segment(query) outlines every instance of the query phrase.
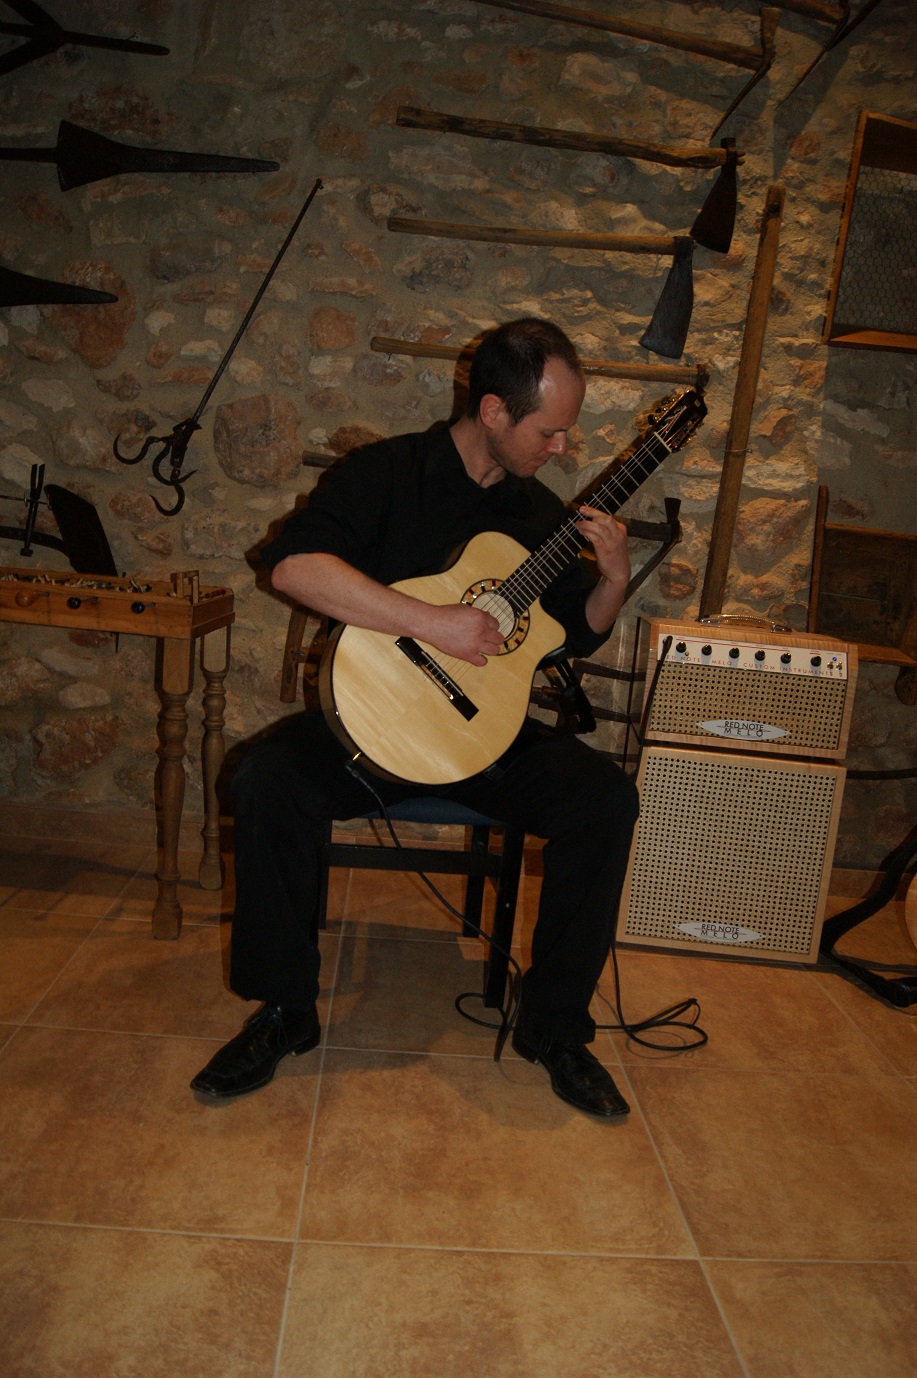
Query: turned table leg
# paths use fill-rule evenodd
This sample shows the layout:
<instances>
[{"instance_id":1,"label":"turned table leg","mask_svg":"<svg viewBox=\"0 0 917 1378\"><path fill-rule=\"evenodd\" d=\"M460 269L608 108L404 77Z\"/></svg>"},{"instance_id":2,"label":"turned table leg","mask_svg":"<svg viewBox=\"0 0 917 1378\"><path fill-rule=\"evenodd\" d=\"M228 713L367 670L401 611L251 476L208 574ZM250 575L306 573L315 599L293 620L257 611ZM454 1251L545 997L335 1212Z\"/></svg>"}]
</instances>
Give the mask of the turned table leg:
<instances>
[{"instance_id":1,"label":"turned table leg","mask_svg":"<svg viewBox=\"0 0 917 1378\"><path fill-rule=\"evenodd\" d=\"M205 682L203 699L204 715L204 730L202 753L205 822L203 831L204 849L199 871L199 882L204 889L221 890L224 877L220 848L220 812L217 791L217 782L225 751L223 732L225 701L224 683L229 666L230 630L228 626L203 637L201 643L201 664Z\"/></svg>"},{"instance_id":2,"label":"turned table leg","mask_svg":"<svg viewBox=\"0 0 917 1378\"><path fill-rule=\"evenodd\" d=\"M187 702L193 679L193 642L188 639L162 638L161 696L162 704L159 717L160 755L159 785L161 802L161 832L160 867L157 873L158 891L153 914L153 937L172 939L179 937L183 913L176 893L179 879L178 848L185 787L184 753L187 730Z\"/></svg>"}]
</instances>

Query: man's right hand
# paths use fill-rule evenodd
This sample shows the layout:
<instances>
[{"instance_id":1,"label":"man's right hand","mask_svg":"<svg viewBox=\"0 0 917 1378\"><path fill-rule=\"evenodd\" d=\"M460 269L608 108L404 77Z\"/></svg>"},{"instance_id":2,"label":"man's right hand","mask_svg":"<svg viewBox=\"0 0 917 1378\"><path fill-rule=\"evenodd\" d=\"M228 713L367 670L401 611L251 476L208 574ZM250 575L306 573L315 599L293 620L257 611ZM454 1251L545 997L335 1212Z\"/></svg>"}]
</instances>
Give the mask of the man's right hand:
<instances>
[{"instance_id":1,"label":"man's right hand","mask_svg":"<svg viewBox=\"0 0 917 1378\"><path fill-rule=\"evenodd\" d=\"M434 622L434 631L423 638L448 655L457 657L477 666L486 666L487 657L498 654L503 644L503 639L497 619L483 610L464 604L449 604L437 607Z\"/></svg>"}]
</instances>

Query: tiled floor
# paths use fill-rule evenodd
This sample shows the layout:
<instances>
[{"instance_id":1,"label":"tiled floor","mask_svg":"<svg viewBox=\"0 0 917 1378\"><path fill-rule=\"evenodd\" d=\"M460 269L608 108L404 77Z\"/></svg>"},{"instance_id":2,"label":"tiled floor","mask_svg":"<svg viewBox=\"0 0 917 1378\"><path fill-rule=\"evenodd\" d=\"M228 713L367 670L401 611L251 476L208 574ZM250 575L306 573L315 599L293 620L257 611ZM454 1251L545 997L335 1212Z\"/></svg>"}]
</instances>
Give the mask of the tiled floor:
<instances>
[{"instance_id":1,"label":"tiled floor","mask_svg":"<svg viewBox=\"0 0 917 1378\"><path fill-rule=\"evenodd\" d=\"M596 1045L635 1107L628 1122L604 1126L569 1110L551 1094L544 1073L508 1052L495 1064L491 1035L456 1014L454 995L480 986L481 954L411 879L380 873L336 874L325 954L324 1045L303 1059L286 1059L271 1087L219 1109L197 1102L187 1082L247 1012L225 986L228 926L218 919L232 898L182 885L186 927L177 943L152 941L148 924L155 854L148 819L0 809L0 1372L7 1378L605 1378L912 1378L917 1371L917 1012L897 1012L829 972L633 950L620 953L626 1017L636 1020L685 995L699 998L709 1046L680 1055L653 1053L605 1032ZM916 961L897 905L855 930L848 942L876 960ZM531 874L522 894L523 943L530 929L539 880Z\"/></svg>"}]
</instances>

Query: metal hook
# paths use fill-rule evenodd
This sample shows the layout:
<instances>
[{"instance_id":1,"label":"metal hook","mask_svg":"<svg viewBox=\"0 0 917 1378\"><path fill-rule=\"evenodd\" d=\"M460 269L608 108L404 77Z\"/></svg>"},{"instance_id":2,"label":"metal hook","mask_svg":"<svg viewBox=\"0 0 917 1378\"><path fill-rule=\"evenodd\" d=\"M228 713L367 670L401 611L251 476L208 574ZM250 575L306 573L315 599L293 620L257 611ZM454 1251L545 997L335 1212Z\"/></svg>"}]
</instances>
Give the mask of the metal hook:
<instances>
[{"instance_id":1,"label":"metal hook","mask_svg":"<svg viewBox=\"0 0 917 1378\"><path fill-rule=\"evenodd\" d=\"M167 444L170 437L149 437L143 442L142 447L138 454L132 458L122 453L119 447L122 432L116 437L113 447L115 456L122 464L131 465L139 463L144 459L154 444Z\"/></svg>"},{"instance_id":2,"label":"metal hook","mask_svg":"<svg viewBox=\"0 0 917 1378\"><path fill-rule=\"evenodd\" d=\"M171 508L164 507L154 495L152 500L160 513L165 516L177 515L184 506L186 495L181 483L197 471L190 471L188 475L181 476L177 475L170 479L161 479L160 481L174 488L177 499L175 506Z\"/></svg>"}]
</instances>

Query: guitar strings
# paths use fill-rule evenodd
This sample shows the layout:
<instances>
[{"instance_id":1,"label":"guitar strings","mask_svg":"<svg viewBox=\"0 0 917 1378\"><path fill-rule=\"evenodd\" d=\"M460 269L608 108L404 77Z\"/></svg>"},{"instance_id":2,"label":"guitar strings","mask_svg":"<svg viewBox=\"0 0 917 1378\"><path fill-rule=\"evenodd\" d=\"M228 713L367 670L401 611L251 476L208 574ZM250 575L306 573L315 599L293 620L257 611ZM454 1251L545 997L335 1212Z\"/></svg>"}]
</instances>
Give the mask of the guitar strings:
<instances>
[{"instance_id":1,"label":"guitar strings","mask_svg":"<svg viewBox=\"0 0 917 1378\"><path fill-rule=\"evenodd\" d=\"M476 606L500 619L499 613L507 604L514 616L514 624L506 636L511 635L520 616L528 610L540 595L561 573L587 542L577 525L579 518L575 513L563 523L502 582L498 588L476 602ZM609 515L614 514L677 446L677 430L683 419L680 414L666 419L624 464L604 481L589 499L588 504ZM449 656L436 661L455 683L461 684L472 669L483 669L458 657ZM663 437L666 431L673 437L670 446Z\"/></svg>"}]
</instances>

